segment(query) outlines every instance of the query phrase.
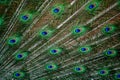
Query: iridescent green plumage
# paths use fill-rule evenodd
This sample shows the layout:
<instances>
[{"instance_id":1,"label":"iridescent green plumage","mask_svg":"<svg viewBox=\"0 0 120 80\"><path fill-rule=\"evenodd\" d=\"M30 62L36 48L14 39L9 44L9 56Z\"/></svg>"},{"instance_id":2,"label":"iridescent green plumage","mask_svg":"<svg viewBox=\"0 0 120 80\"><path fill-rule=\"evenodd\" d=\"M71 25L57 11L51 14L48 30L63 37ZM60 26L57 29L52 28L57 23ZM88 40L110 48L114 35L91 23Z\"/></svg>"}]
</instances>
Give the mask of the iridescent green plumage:
<instances>
[{"instance_id":1,"label":"iridescent green plumage","mask_svg":"<svg viewBox=\"0 0 120 80\"><path fill-rule=\"evenodd\" d=\"M120 0L0 0L0 80L119 80L120 74L119 75L120 69L120 29Z\"/></svg>"}]
</instances>

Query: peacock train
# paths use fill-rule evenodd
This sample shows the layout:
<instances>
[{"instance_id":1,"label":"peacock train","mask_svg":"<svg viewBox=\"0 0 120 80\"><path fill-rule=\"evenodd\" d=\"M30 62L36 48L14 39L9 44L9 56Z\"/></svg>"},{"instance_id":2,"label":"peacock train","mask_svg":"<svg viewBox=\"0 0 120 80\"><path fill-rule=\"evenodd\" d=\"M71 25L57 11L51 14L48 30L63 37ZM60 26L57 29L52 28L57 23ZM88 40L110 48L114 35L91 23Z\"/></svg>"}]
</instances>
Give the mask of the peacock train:
<instances>
[{"instance_id":1,"label":"peacock train","mask_svg":"<svg viewBox=\"0 0 120 80\"><path fill-rule=\"evenodd\" d=\"M120 80L120 0L0 0L0 80Z\"/></svg>"}]
</instances>

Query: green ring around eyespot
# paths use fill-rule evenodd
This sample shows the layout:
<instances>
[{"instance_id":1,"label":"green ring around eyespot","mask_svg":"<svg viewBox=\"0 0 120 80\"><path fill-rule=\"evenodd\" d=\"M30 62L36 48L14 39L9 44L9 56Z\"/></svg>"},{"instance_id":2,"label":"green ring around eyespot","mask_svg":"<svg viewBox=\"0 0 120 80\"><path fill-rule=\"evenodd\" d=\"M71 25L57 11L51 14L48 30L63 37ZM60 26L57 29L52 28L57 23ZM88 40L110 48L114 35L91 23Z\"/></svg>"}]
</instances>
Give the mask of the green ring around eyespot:
<instances>
[{"instance_id":1,"label":"green ring around eyespot","mask_svg":"<svg viewBox=\"0 0 120 80\"><path fill-rule=\"evenodd\" d=\"M110 49L111 52L112 50L113 53L109 55L108 55L107 51L108 51L110 50L106 50L105 52L105 55L111 57L115 57L117 55L117 51L115 50Z\"/></svg>"},{"instance_id":2,"label":"green ring around eyespot","mask_svg":"<svg viewBox=\"0 0 120 80\"><path fill-rule=\"evenodd\" d=\"M90 12L96 10L100 4L100 1L96 1L98 0L94 1L91 2L87 5L85 10ZM91 9L89 9L89 5L92 5L90 4L95 4L97 6L95 8Z\"/></svg>"},{"instance_id":3,"label":"green ring around eyespot","mask_svg":"<svg viewBox=\"0 0 120 80\"><path fill-rule=\"evenodd\" d=\"M21 53L17 53L15 56L16 61L17 60L21 60L25 59L28 55L28 53L26 52L21 52ZM18 58L18 55L21 54L22 56L22 58Z\"/></svg>"},{"instance_id":4,"label":"green ring around eyespot","mask_svg":"<svg viewBox=\"0 0 120 80\"><path fill-rule=\"evenodd\" d=\"M25 77L25 73L20 71L17 71L13 73L13 77L16 78L20 79L18 78L24 78ZM16 73L19 73L20 75L21 76L16 76Z\"/></svg>"},{"instance_id":5,"label":"green ring around eyespot","mask_svg":"<svg viewBox=\"0 0 120 80\"><path fill-rule=\"evenodd\" d=\"M120 80L120 78L117 78L117 75L120 74L120 73L116 73L114 76L114 77L116 80Z\"/></svg>"},{"instance_id":6,"label":"green ring around eyespot","mask_svg":"<svg viewBox=\"0 0 120 80\"><path fill-rule=\"evenodd\" d=\"M57 68L58 68L56 64L47 64L45 68L47 69L45 70L57 70ZM52 66L54 67L50 69L50 68L47 67L51 65Z\"/></svg>"},{"instance_id":7,"label":"green ring around eyespot","mask_svg":"<svg viewBox=\"0 0 120 80\"><path fill-rule=\"evenodd\" d=\"M22 13L19 17L21 22L25 23L26 22L30 21L33 17L33 15L32 14L28 12L26 12ZM28 15L28 19L26 20L25 20L21 18L25 15Z\"/></svg>"},{"instance_id":8,"label":"green ring around eyespot","mask_svg":"<svg viewBox=\"0 0 120 80\"><path fill-rule=\"evenodd\" d=\"M7 41L8 44L11 45L11 46L16 44L20 42L20 37L10 37ZM13 39L17 42L13 43L10 43L10 39L11 41Z\"/></svg>"},{"instance_id":9,"label":"green ring around eyespot","mask_svg":"<svg viewBox=\"0 0 120 80\"><path fill-rule=\"evenodd\" d=\"M85 34L87 32L87 28L84 26L79 26L81 27L77 26L78 27L74 26L76 27L72 30L72 34L78 36ZM74 31L77 29L81 29L81 32L77 33Z\"/></svg>"},{"instance_id":10,"label":"green ring around eyespot","mask_svg":"<svg viewBox=\"0 0 120 80\"><path fill-rule=\"evenodd\" d=\"M54 5L51 11L51 14L55 16L60 16L64 11L64 6L60 4L56 4L55 7ZM57 13L52 12L55 11L53 10L57 8L59 8L60 11Z\"/></svg>"},{"instance_id":11,"label":"green ring around eyespot","mask_svg":"<svg viewBox=\"0 0 120 80\"><path fill-rule=\"evenodd\" d=\"M105 34L109 34L113 33L116 29L114 25L107 25L107 27L111 29L109 32L106 32L105 30L106 26L102 28L102 33Z\"/></svg>"},{"instance_id":12,"label":"green ring around eyespot","mask_svg":"<svg viewBox=\"0 0 120 80\"><path fill-rule=\"evenodd\" d=\"M39 36L42 38L46 39L52 36L52 32L54 31L49 30L42 30L40 31L39 32ZM48 33L48 34L44 36L43 34L42 36L42 32L45 31Z\"/></svg>"},{"instance_id":13,"label":"green ring around eyespot","mask_svg":"<svg viewBox=\"0 0 120 80\"><path fill-rule=\"evenodd\" d=\"M62 50L58 48L54 48L50 49L50 54L53 55L57 55L61 54ZM51 51L53 50L57 50L57 52L55 54Z\"/></svg>"},{"instance_id":14,"label":"green ring around eyespot","mask_svg":"<svg viewBox=\"0 0 120 80\"><path fill-rule=\"evenodd\" d=\"M78 48L78 51L82 53L87 53L91 52L92 48L89 46L85 46ZM82 51L81 49L83 48L87 48L87 51Z\"/></svg>"},{"instance_id":15,"label":"green ring around eyespot","mask_svg":"<svg viewBox=\"0 0 120 80\"><path fill-rule=\"evenodd\" d=\"M86 70L87 69L83 66L77 66L73 67L74 72L76 73L80 73L80 74L85 72ZM81 70L79 71L76 70L76 68L81 68Z\"/></svg>"},{"instance_id":16,"label":"green ring around eyespot","mask_svg":"<svg viewBox=\"0 0 120 80\"><path fill-rule=\"evenodd\" d=\"M98 74L102 76L107 76L109 73L110 72L106 69L102 69L98 71ZM100 74L100 71L105 71L105 74Z\"/></svg>"}]
</instances>

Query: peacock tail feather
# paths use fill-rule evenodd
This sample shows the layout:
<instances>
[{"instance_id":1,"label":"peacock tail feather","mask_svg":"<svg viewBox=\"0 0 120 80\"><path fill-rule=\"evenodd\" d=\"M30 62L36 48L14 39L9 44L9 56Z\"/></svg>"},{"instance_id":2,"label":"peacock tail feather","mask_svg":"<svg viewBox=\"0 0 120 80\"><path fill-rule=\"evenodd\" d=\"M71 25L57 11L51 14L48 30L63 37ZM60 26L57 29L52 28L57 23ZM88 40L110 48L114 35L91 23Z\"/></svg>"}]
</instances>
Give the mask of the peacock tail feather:
<instances>
[{"instance_id":1,"label":"peacock tail feather","mask_svg":"<svg viewBox=\"0 0 120 80\"><path fill-rule=\"evenodd\" d=\"M120 0L0 0L0 80L120 80Z\"/></svg>"}]
</instances>

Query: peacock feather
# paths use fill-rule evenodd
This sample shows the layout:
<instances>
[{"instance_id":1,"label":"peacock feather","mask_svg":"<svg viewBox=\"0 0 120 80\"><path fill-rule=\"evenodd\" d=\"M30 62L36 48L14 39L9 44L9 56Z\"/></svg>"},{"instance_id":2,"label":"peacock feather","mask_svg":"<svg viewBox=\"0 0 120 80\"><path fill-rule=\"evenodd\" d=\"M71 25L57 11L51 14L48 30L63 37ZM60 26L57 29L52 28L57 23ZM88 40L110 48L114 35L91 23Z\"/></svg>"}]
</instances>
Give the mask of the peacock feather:
<instances>
[{"instance_id":1,"label":"peacock feather","mask_svg":"<svg viewBox=\"0 0 120 80\"><path fill-rule=\"evenodd\" d=\"M120 80L120 0L0 0L0 80Z\"/></svg>"}]
</instances>

